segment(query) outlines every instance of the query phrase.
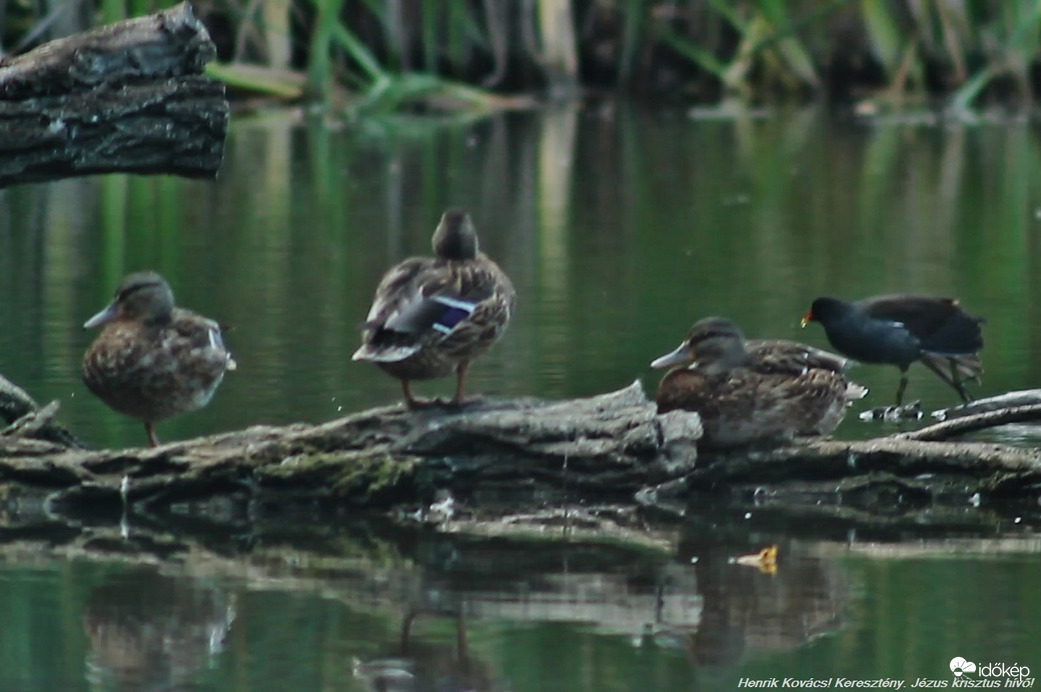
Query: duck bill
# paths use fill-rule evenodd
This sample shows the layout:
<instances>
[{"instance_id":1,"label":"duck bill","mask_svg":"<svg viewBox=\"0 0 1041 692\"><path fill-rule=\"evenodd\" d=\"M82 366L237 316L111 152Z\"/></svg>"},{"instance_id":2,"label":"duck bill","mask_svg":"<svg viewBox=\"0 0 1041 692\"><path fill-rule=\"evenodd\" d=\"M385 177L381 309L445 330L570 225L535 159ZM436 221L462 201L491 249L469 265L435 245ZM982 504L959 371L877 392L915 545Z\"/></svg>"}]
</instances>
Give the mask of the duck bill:
<instances>
[{"instance_id":1,"label":"duck bill","mask_svg":"<svg viewBox=\"0 0 1041 692\"><path fill-rule=\"evenodd\" d=\"M655 369L663 369L676 366L690 365L693 361L684 343L679 346L676 350L660 357L651 362L650 366Z\"/></svg>"},{"instance_id":2,"label":"duck bill","mask_svg":"<svg viewBox=\"0 0 1041 692\"><path fill-rule=\"evenodd\" d=\"M88 329L98 327L112 321L118 317L119 311L115 303L111 303L84 323L83 328Z\"/></svg>"}]
</instances>

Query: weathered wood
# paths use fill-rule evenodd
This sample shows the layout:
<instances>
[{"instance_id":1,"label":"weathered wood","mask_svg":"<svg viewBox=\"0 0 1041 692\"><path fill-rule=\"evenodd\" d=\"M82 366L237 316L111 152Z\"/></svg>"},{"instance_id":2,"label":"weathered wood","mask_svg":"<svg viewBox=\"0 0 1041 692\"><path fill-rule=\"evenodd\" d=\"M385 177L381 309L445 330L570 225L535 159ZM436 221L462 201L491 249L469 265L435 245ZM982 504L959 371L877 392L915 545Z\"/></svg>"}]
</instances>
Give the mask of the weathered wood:
<instances>
[{"instance_id":1,"label":"weathered wood","mask_svg":"<svg viewBox=\"0 0 1041 692\"><path fill-rule=\"evenodd\" d=\"M29 53L0 61L0 186L109 172L163 173L195 177L214 177L221 164L229 114L223 83L201 76L206 63L216 58L216 47L186 2L164 12L103 27L45 44Z\"/></svg>"},{"instance_id":2,"label":"weathered wood","mask_svg":"<svg viewBox=\"0 0 1041 692\"><path fill-rule=\"evenodd\" d=\"M642 490L636 498L645 506L676 516L686 516L688 504L710 497L714 503L725 502L735 509L760 511L769 509L836 517L854 514L871 517L874 523L895 515L934 513L937 509L951 507L972 511L980 508L1040 516L1037 498L1041 493L1041 450L980 442L937 442L902 439L897 435L870 440L849 442L819 439L795 446L700 458L698 468L683 478Z\"/></svg>"},{"instance_id":3,"label":"weathered wood","mask_svg":"<svg viewBox=\"0 0 1041 692\"><path fill-rule=\"evenodd\" d=\"M949 408L933 411L931 416L940 421L950 420L961 417L983 413L990 411L1002 410L1031 405L1041 405L1041 389L1031 389L1029 390L1016 390L997 395L975 400L968 403Z\"/></svg>"},{"instance_id":4,"label":"weathered wood","mask_svg":"<svg viewBox=\"0 0 1041 692\"><path fill-rule=\"evenodd\" d=\"M440 488L469 497L478 493L517 497L577 495L628 498L640 487L678 477L693 469L700 426L697 415L681 412L659 417L637 382L624 390L587 399L560 403L534 400L484 401L457 410L436 408L411 413L398 406L375 409L319 425L259 426L236 432L145 449L82 451L36 440L0 438L0 481L46 489L50 507L121 506L124 497L131 505L162 507L206 500L241 502L292 501L388 506L429 501Z\"/></svg>"},{"instance_id":5,"label":"weathered wood","mask_svg":"<svg viewBox=\"0 0 1041 692\"><path fill-rule=\"evenodd\" d=\"M630 501L638 493L642 505L683 513L691 499L707 493L746 504L850 508L888 513L935 505L978 506L995 500L1033 502L1041 491L1041 451L980 442L929 442L896 435L866 441L802 440L789 446L699 456L695 447L701 426L695 413L675 412L659 417L637 382L624 390L576 401L550 402L531 399L482 401L459 409L434 408L411 412L397 406L374 409L318 425L263 426L146 449L84 451L33 438L32 427L17 423L11 429L31 431L18 437L0 436L0 491L23 508L44 503L49 511L72 513L97 509L224 514L249 509L296 506L403 508L428 507L430 516L450 514L453 507L527 508L539 503Z\"/></svg>"},{"instance_id":6,"label":"weathered wood","mask_svg":"<svg viewBox=\"0 0 1041 692\"><path fill-rule=\"evenodd\" d=\"M206 64L216 58L216 48L202 24L195 16L186 1L168 10L100 27L47 43L25 54L0 60L0 99L17 100L91 90L100 84L115 85L138 81L161 80L168 77L202 73Z\"/></svg>"},{"instance_id":7,"label":"weathered wood","mask_svg":"<svg viewBox=\"0 0 1041 692\"><path fill-rule=\"evenodd\" d=\"M927 441L945 440L960 435L1006 424L1033 422L1041 421L1041 404L1034 403L1025 405L1015 405L1004 408L982 408L976 413L962 413L942 421L911 432L903 433L893 436L897 439Z\"/></svg>"},{"instance_id":8,"label":"weathered wood","mask_svg":"<svg viewBox=\"0 0 1041 692\"><path fill-rule=\"evenodd\" d=\"M67 430L54 420L59 408L58 402L54 401L41 409L27 393L19 387L0 375L0 419L9 424L8 428L0 429L0 439L17 439L32 438L74 448L84 448L81 442Z\"/></svg>"}]
</instances>

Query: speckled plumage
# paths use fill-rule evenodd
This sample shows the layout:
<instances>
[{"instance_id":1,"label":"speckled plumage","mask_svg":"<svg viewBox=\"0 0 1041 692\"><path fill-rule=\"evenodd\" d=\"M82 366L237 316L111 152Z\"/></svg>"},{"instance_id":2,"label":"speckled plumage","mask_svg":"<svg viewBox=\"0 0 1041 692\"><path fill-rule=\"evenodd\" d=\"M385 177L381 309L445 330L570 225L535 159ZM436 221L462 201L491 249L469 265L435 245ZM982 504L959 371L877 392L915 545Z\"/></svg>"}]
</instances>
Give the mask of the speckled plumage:
<instances>
[{"instance_id":1,"label":"speckled plumage","mask_svg":"<svg viewBox=\"0 0 1041 692\"><path fill-rule=\"evenodd\" d=\"M730 320L712 316L696 323L678 349L651 364L656 368L673 367L660 382L657 395L658 413L674 410L698 411L705 434L700 443L705 447L722 448L786 440L798 435L820 435L830 433L842 420L851 401L866 395L866 389L847 380L842 373L847 364L845 358L791 341L759 341L746 343L739 329Z\"/></svg>"},{"instance_id":2,"label":"speckled plumage","mask_svg":"<svg viewBox=\"0 0 1041 692\"><path fill-rule=\"evenodd\" d=\"M401 381L406 405L412 407L427 403L412 396L409 381L444 377L456 372L457 386L453 403L461 403L466 370L471 361L483 353L498 340L508 325L515 301L515 291L509 279L496 263L479 250L476 232L468 214L461 210L448 210L443 215L433 237L434 258L410 258L390 269L380 281L362 331L362 345L353 355L352 360L372 362Z\"/></svg>"},{"instance_id":3,"label":"speckled plumage","mask_svg":"<svg viewBox=\"0 0 1041 692\"><path fill-rule=\"evenodd\" d=\"M85 328L103 326L102 331L84 355L82 367L84 382L91 391L116 412L143 420L151 446L158 445L153 424L176 414L199 409L208 403L227 371L236 369L235 362L223 342L220 327L216 322L174 305L173 295L166 281L152 271L128 275L120 285L111 304L86 322Z\"/></svg>"}]
</instances>

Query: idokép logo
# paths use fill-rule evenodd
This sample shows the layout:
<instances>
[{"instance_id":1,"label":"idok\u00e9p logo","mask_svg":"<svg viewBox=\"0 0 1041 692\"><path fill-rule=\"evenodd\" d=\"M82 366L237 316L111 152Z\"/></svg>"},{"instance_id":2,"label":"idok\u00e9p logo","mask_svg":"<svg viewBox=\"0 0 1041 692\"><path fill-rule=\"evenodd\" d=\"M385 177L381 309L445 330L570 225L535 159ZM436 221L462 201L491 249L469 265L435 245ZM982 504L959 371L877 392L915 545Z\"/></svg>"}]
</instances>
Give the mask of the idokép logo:
<instances>
[{"instance_id":1,"label":"idok\u00e9p logo","mask_svg":"<svg viewBox=\"0 0 1041 692\"><path fill-rule=\"evenodd\" d=\"M977 668L976 664L961 657L955 657L951 659L949 666L954 675L959 677L966 673L972 673L976 672Z\"/></svg>"}]
</instances>

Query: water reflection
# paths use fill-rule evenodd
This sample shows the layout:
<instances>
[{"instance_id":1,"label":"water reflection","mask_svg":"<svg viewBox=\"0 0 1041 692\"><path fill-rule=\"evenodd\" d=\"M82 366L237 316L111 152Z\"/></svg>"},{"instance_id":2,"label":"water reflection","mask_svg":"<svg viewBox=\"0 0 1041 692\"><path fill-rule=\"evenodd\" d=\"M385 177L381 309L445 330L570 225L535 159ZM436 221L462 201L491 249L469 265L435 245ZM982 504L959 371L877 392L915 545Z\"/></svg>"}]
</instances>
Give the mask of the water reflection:
<instances>
[{"instance_id":1,"label":"water reflection","mask_svg":"<svg viewBox=\"0 0 1041 692\"><path fill-rule=\"evenodd\" d=\"M203 670L214 666L225 646L225 642L235 617L233 601L225 588L203 585L192 580L161 575L153 569L134 569L111 576L90 590L84 605L83 624L88 640L87 679L93 686L118 690L163 690L184 688Z\"/></svg>"},{"instance_id":2,"label":"water reflection","mask_svg":"<svg viewBox=\"0 0 1041 692\"><path fill-rule=\"evenodd\" d=\"M456 639L454 646L426 642L414 634L416 622L424 613L413 611L405 615L398 645L392 648L390 656L364 661L356 660L353 669L355 677L365 682L367 689L382 692L421 690L468 691L479 692L510 688L496 683L490 666L472 655L467 644L466 624L462 614L448 615L455 621Z\"/></svg>"},{"instance_id":3,"label":"water reflection","mask_svg":"<svg viewBox=\"0 0 1041 692\"><path fill-rule=\"evenodd\" d=\"M348 359L380 272L410 254L428 254L430 233L444 207L470 208L486 248L513 278L518 292L518 312L504 340L473 369L473 389L493 395L579 396L616 389L639 377L654 385L647 363L698 317L720 313L736 319L750 338L787 336L825 346L822 334L798 330L798 319L817 294L854 298L895 291L958 295L968 309L986 317L982 396L1041 383L1041 323L1031 277L1040 275L1036 210L1041 208L1039 137L1025 125L938 128L900 123L875 126L815 111L705 120L676 111L566 107L538 113L515 113L454 125L331 129L321 122L278 116L233 121L222 176L216 183L116 176L0 190L0 368L39 400L61 399L64 421L98 445L137 444L135 426L90 399L79 380L79 360L89 338L78 327L127 271L149 266L168 276L181 303L236 327L227 338L241 366L207 410L170 423L170 439L264 422L317 421L397 398L394 384ZM913 366L911 389L931 409L952 403L950 394L925 371ZM881 396L892 388L892 369L862 366L854 376ZM838 435L863 437L878 431L851 416ZM423 394L447 394L441 383Z\"/></svg>"},{"instance_id":4,"label":"water reflection","mask_svg":"<svg viewBox=\"0 0 1041 692\"><path fill-rule=\"evenodd\" d=\"M816 675L929 676L924 666L949 660L951 646L1001 660L1030 660L1030 644L1041 632L1030 605L1037 600L1040 546L1012 533L934 543L913 537L887 544L846 537L842 542L815 537L809 522L793 533L772 515L749 519L705 511L675 533L638 547L599 542L449 535L377 521L344 525L285 517L275 522L255 521L248 533L218 534L187 521L176 530L138 523L128 533L109 525L47 531L38 519L33 530L0 531L0 689L42 690L59 688L275 690L361 689L598 690L619 687L685 692L699 682L713 689L731 688L740 676ZM734 560L771 543L779 546L775 571ZM988 594L989 607L1001 615L1001 637L989 637L993 621L983 616L973 593ZM945 628L949 617L960 623L957 635L923 640L919 633ZM893 629L905 621L919 626Z\"/></svg>"},{"instance_id":5,"label":"water reflection","mask_svg":"<svg viewBox=\"0 0 1041 692\"><path fill-rule=\"evenodd\" d=\"M697 582L704 606L699 627L691 633L690 644L691 656L698 666L736 666L752 654L792 651L816 637L837 631L843 624L843 614L849 606L850 594L844 567L833 559L825 559L813 553L812 548L801 542L785 542L780 547L779 563L774 573L734 562L734 545L715 544L694 540L681 545L680 555L692 554L696 561Z\"/></svg>"}]
</instances>

